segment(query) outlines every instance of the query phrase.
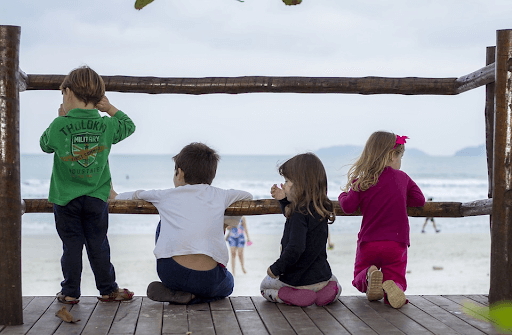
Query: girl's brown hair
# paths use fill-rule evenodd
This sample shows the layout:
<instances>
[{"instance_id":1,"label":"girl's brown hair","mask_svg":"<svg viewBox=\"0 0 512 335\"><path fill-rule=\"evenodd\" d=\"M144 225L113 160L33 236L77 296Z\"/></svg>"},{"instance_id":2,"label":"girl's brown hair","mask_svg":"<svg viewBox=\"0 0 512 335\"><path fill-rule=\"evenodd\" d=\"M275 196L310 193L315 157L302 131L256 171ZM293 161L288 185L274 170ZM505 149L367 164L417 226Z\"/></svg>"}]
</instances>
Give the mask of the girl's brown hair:
<instances>
[{"instance_id":1,"label":"girl's brown hair","mask_svg":"<svg viewBox=\"0 0 512 335\"><path fill-rule=\"evenodd\" d=\"M63 92L67 87L74 93L77 98L86 104L91 103L96 106L105 94L105 85L103 79L93 70L87 66L82 66L71 71L64 79L59 89Z\"/></svg>"},{"instance_id":2,"label":"girl's brown hair","mask_svg":"<svg viewBox=\"0 0 512 335\"><path fill-rule=\"evenodd\" d=\"M293 157L279 167L279 174L293 183L292 189L293 195L291 202L286 208L285 215L289 218L293 212L298 211L305 214L304 209L312 216L310 205L312 205L315 211L323 218L327 218L329 224L335 221L335 215L332 202L327 198L327 178L324 166L319 158L314 153L305 153Z\"/></svg>"},{"instance_id":3,"label":"girl's brown hair","mask_svg":"<svg viewBox=\"0 0 512 335\"><path fill-rule=\"evenodd\" d=\"M377 131L372 134L367 141L361 155L347 173L347 183L343 191L347 192L351 189L355 191L364 191L376 184L381 173L394 156L401 154L405 151L404 145L395 143L397 138L395 134L389 132Z\"/></svg>"}]
</instances>

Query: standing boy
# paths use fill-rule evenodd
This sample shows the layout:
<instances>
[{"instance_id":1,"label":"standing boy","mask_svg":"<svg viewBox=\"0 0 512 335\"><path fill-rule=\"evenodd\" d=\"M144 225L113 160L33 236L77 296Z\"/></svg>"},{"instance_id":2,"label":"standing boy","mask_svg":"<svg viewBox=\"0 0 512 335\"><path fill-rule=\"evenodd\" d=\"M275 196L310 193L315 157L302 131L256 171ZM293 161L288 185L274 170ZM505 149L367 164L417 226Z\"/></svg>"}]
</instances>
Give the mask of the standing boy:
<instances>
[{"instance_id":1,"label":"standing boy","mask_svg":"<svg viewBox=\"0 0 512 335\"><path fill-rule=\"evenodd\" d=\"M57 294L58 302L69 304L76 304L81 294L82 251L85 244L89 260L102 301L132 300L133 292L119 288L115 280L115 270L110 261L110 249L107 237L108 223L108 205L106 201L110 193L111 181L108 159L112 144L116 144L132 134L136 127L127 115L113 106L105 96L105 86L102 78L95 71L85 66L73 70L65 78L60 87L64 99L59 109L59 115L44 132L40 139L41 149L47 153L55 153L48 201L54 204L54 214L57 232L63 243L63 254L61 258L61 265L64 279L61 283L62 290ZM101 117L98 110L106 113L111 117Z\"/></svg>"},{"instance_id":2,"label":"standing boy","mask_svg":"<svg viewBox=\"0 0 512 335\"><path fill-rule=\"evenodd\" d=\"M231 294L234 286L233 275L225 268L230 256L224 238L224 211L235 201L252 199L252 194L238 190L225 190L211 186L216 173L219 156L214 150L201 143L191 143L183 148L173 159L175 163L173 183L176 187L169 189L128 192L117 195L116 199L144 200L152 203L157 209L160 215L160 223L157 229L154 253L157 259L157 271L161 282L153 282L148 286L147 295L151 300L181 304L207 302L225 298Z\"/></svg>"}]
</instances>

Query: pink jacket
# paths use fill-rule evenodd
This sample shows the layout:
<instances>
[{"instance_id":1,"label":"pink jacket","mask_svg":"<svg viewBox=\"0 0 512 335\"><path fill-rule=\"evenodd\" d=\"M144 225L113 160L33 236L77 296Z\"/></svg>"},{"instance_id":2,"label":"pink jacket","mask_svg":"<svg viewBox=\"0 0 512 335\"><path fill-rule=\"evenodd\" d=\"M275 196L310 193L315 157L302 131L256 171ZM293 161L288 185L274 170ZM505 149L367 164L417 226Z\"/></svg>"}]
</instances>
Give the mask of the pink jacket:
<instances>
[{"instance_id":1,"label":"pink jacket","mask_svg":"<svg viewBox=\"0 0 512 335\"><path fill-rule=\"evenodd\" d=\"M360 208L363 217L360 231L358 235L358 244L363 242L388 240L403 243L410 245L409 233L410 229L407 212L407 207L420 207L424 206L425 198L422 192L413 180L404 172L400 170L396 170L390 167L386 167L379 177L378 183L366 190L361 192L350 191L341 193L338 199L340 206L345 213L350 214Z\"/></svg>"}]
</instances>

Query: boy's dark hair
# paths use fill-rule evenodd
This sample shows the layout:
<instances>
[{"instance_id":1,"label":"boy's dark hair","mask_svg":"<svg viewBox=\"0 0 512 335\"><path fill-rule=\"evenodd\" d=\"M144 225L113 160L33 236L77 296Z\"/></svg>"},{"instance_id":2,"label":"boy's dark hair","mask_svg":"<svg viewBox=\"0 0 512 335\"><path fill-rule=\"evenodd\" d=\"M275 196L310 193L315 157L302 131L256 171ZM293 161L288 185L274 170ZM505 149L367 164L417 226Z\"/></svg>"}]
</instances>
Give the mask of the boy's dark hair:
<instances>
[{"instance_id":1,"label":"boy's dark hair","mask_svg":"<svg viewBox=\"0 0 512 335\"><path fill-rule=\"evenodd\" d=\"M179 167L184 172L185 182L188 184L211 184L216 174L217 165L220 158L216 151L202 143L194 142L184 147L178 154L173 157L175 164L175 172L176 174Z\"/></svg>"},{"instance_id":2,"label":"boy's dark hair","mask_svg":"<svg viewBox=\"0 0 512 335\"><path fill-rule=\"evenodd\" d=\"M105 94L105 85L103 79L93 70L87 66L82 66L71 71L64 79L59 89L63 92L67 87L71 90L79 100L83 101L85 104L92 103L95 105L100 101Z\"/></svg>"}]
</instances>

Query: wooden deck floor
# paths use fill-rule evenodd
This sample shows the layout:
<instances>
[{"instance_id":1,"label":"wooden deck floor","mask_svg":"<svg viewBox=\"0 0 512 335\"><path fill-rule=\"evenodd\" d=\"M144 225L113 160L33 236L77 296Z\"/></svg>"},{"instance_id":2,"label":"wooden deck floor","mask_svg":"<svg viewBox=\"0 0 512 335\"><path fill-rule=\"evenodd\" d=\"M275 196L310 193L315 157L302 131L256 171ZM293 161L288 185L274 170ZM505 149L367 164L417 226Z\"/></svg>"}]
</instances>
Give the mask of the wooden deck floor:
<instances>
[{"instance_id":1,"label":"wooden deck floor","mask_svg":"<svg viewBox=\"0 0 512 335\"><path fill-rule=\"evenodd\" d=\"M57 302L54 297L23 297L24 324L20 326L0 326L0 335L15 334L35 334L39 335L54 334L184 334L304 334L308 335L325 334L492 334L498 334L494 327L489 323L477 320L462 312L462 304L468 300L480 306L488 306L487 296L479 295L458 296L454 295L445 296L407 296L410 302L398 311L380 302L368 302L364 296L342 296L336 303L323 307L312 306L303 308L271 303L260 297L233 297L212 303L184 306L153 302L145 297L136 296L132 302L116 303L101 303L94 297L81 297L80 303L74 306L66 305L74 317L82 319L77 323L64 323L54 315L63 305Z\"/></svg>"}]
</instances>

